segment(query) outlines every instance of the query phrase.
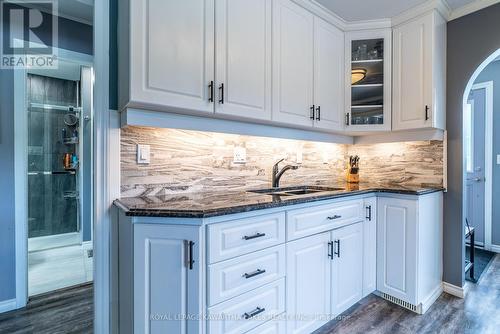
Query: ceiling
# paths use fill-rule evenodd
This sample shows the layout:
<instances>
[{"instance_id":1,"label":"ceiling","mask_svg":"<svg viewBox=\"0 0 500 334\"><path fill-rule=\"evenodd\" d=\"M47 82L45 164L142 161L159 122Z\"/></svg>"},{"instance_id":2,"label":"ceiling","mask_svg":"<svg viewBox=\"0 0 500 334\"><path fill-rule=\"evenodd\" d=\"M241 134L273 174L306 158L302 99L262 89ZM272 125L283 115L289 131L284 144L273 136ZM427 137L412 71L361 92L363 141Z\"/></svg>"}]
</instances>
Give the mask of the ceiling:
<instances>
[{"instance_id":1,"label":"ceiling","mask_svg":"<svg viewBox=\"0 0 500 334\"><path fill-rule=\"evenodd\" d=\"M392 18L405 11L423 3L427 2L427 0L343 0L316 0L316 1L342 18L347 21L373 20L377 19ZM452 10L459 8L475 1L476 0L446 0Z\"/></svg>"}]
</instances>

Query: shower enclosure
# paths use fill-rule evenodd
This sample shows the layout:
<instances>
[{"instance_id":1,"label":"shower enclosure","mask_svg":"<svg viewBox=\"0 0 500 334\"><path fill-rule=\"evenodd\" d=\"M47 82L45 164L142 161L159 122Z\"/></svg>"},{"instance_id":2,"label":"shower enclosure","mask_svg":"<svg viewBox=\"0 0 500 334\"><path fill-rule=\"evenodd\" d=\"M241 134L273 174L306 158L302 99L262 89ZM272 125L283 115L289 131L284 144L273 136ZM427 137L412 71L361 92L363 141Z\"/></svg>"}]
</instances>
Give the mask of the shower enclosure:
<instances>
[{"instance_id":1,"label":"shower enclosure","mask_svg":"<svg viewBox=\"0 0 500 334\"><path fill-rule=\"evenodd\" d=\"M27 172L28 238L29 296L89 281L92 276L92 171L92 76L91 68L68 62L60 62L59 70L29 70L26 75L27 140Z\"/></svg>"}]
</instances>

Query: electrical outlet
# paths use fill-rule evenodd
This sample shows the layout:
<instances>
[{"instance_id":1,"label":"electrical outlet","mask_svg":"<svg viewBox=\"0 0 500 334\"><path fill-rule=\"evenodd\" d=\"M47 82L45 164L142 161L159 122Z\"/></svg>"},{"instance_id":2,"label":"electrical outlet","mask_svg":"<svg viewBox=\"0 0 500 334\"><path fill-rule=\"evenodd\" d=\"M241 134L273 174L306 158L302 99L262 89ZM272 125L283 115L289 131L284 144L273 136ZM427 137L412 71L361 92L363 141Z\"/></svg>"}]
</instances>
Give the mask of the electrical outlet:
<instances>
[{"instance_id":1,"label":"electrical outlet","mask_svg":"<svg viewBox=\"0 0 500 334\"><path fill-rule=\"evenodd\" d=\"M149 164L150 162L150 145L146 145L138 144L137 147L137 164Z\"/></svg>"},{"instance_id":2,"label":"electrical outlet","mask_svg":"<svg viewBox=\"0 0 500 334\"><path fill-rule=\"evenodd\" d=\"M500 155L497 155L497 165L500 165Z\"/></svg>"},{"instance_id":3,"label":"electrical outlet","mask_svg":"<svg viewBox=\"0 0 500 334\"><path fill-rule=\"evenodd\" d=\"M233 161L233 163L238 164L242 164L246 163L246 148L244 147L239 146L234 148Z\"/></svg>"}]
</instances>

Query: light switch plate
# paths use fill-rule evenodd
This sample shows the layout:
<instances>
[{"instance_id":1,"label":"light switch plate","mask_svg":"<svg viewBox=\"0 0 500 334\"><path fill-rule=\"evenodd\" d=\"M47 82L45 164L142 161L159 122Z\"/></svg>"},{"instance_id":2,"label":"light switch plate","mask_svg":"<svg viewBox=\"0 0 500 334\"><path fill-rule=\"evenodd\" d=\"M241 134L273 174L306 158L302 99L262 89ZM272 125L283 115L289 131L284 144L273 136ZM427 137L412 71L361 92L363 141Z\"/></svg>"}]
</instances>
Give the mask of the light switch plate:
<instances>
[{"instance_id":1,"label":"light switch plate","mask_svg":"<svg viewBox=\"0 0 500 334\"><path fill-rule=\"evenodd\" d=\"M137 164L149 164L150 162L150 145L146 145L138 144L137 147Z\"/></svg>"},{"instance_id":2,"label":"light switch plate","mask_svg":"<svg viewBox=\"0 0 500 334\"><path fill-rule=\"evenodd\" d=\"M246 148L244 147L239 146L234 148L233 163L238 164L242 164L246 163Z\"/></svg>"}]
</instances>

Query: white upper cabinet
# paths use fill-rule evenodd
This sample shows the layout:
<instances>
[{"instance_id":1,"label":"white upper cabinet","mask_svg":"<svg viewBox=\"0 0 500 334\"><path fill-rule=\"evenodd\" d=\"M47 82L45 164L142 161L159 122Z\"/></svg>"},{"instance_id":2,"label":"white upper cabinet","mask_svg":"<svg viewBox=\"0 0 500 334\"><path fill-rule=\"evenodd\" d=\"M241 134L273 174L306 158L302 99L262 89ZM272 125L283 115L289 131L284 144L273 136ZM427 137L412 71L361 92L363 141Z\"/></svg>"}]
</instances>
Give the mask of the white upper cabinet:
<instances>
[{"instance_id":1,"label":"white upper cabinet","mask_svg":"<svg viewBox=\"0 0 500 334\"><path fill-rule=\"evenodd\" d=\"M213 112L214 104L209 101L210 95L209 83L214 80L214 0L192 0L176 1L154 0L130 0L120 1L119 16L123 18L120 22L119 45L120 49L119 66L119 108L134 107L170 111Z\"/></svg>"},{"instance_id":2,"label":"white upper cabinet","mask_svg":"<svg viewBox=\"0 0 500 334\"><path fill-rule=\"evenodd\" d=\"M271 43L272 5L272 0L216 0L216 88L216 113L241 117L271 120L271 99L272 89L271 85L272 63Z\"/></svg>"},{"instance_id":3,"label":"white upper cabinet","mask_svg":"<svg viewBox=\"0 0 500 334\"><path fill-rule=\"evenodd\" d=\"M396 27L393 32L394 47L393 92L393 130L428 128L445 129L446 85L446 22L436 10L426 15L402 24Z\"/></svg>"},{"instance_id":4,"label":"white upper cabinet","mask_svg":"<svg viewBox=\"0 0 500 334\"><path fill-rule=\"evenodd\" d=\"M313 126L313 80L314 74L313 57L314 53L313 44L314 17L310 12L288 0L274 0L273 25L273 120L284 123L289 123L294 125Z\"/></svg>"},{"instance_id":5,"label":"white upper cabinet","mask_svg":"<svg viewBox=\"0 0 500 334\"><path fill-rule=\"evenodd\" d=\"M334 26L321 19L314 17L314 82L315 126L321 128L329 130L343 130L344 89L344 33Z\"/></svg>"}]
</instances>

